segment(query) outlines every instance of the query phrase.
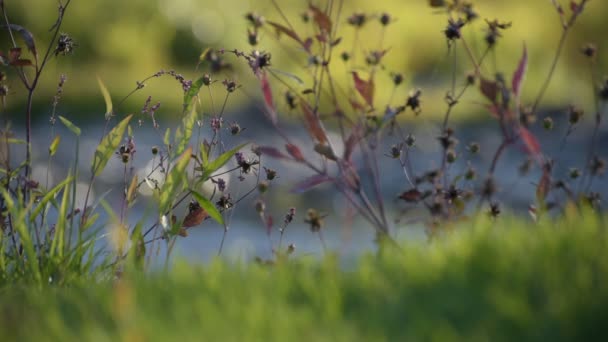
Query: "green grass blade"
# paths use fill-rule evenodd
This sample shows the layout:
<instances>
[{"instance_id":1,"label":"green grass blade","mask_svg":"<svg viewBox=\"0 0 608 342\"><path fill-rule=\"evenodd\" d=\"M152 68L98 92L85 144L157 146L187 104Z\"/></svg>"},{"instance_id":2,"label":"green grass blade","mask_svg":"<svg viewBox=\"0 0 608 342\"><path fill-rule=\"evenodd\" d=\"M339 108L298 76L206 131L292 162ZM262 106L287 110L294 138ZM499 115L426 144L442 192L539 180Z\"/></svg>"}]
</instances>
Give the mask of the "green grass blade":
<instances>
[{"instance_id":1,"label":"green grass blade","mask_svg":"<svg viewBox=\"0 0 608 342\"><path fill-rule=\"evenodd\" d=\"M98 176L102 172L110 158L112 157L119 146L129 122L133 115L131 114L126 117L105 136L102 139L95 152L91 167L91 171L94 176Z\"/></svg>"}]
</instances>

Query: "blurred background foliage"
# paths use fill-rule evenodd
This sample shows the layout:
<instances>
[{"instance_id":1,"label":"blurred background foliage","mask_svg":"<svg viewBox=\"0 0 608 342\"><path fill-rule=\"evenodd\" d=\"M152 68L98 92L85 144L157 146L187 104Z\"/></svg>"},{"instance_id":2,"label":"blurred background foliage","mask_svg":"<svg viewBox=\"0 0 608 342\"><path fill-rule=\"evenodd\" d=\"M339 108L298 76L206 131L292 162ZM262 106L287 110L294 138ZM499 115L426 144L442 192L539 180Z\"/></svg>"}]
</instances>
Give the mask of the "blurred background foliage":
<instances>
[{"instance_id":1,"label":"blurred background foliage","mask_svg":"<svg viewBox=\"0 0 608 342\"><path fill-rule=\"evenodd\" d=\"M63 28L79 44L73 55L56 57L48 66L36 98L36 112L41 120L49 111L60 74L68 75L60 110L73 115L97 115L101 121L105 107L94 75L98 74L106 84L116 101L132 91L136 82L160 70L174 69L188 78L198 78L203 70L196 68L201 52L208 47L248 51L246 12L255 11L270 20L282 23L281 17L269 0L85 0L73 0L68 9ZM452 58L447 54L447 46L443 31L448 21L445 13L431 8L426 0L386 0L382 1L344 0L338 36L344 37L336 51L352 50L355 30L346 24L346 18L358 10L374 17L363 28L359 36L358 52L363 53L382 47L390 50L383 60L385 69L376 77L377 103L385 104L392 92L390 72L402 72L406 81L398 90L393 104L402 104L411 89L421 88L423 92L423 115L440 117L446 108L442 100L450 86ZM524 42L529 50L529 69L522 100L530 101L536 96L547 73L561 33L559 18L550 1L513 0L509 1L479 0L471 1L479 17L473 26L465 28L464 35L472 48L480 56L485 48L484 36L487 26L484 19L512 22L513 26L499 40L491 63L486 63L486 74L491 75L494 63L509 79L522 53ZM608 70L605 16L608 11L608 1L591 1L570 35L561 60L544 102L544 108L556 108L571 103L590 109L593 105L589 64L580 52L581 47L590 41L598 44L598 69L605 74ZM40 51L46 48L57 12L57 0L5 0L5 5L10 21L28 28L35 36ZM271 52L274 68L299 75L306 83L306 57L289 38L284 36L277 40L273 30L267 28L261 31L259 49ZM137 111L149 94L164 103L160 115L174 115L179 112L182 94L181 86L168 77L148 83L148 87L128 101L121 111ZM14 72L8 71L9 95L6 100L9 117L21 117L26 96ZM308 6L304 0L280 0L279 5L303 37L313 32L305 26L300 18ZM478 91L466 95L454 119L484 115ZM346 65L338 58L334 58L338 72L334 76L344 82L345 88L352 87L349 72L363 65L363 57L359 57L352 65ZM240 96L232 98L228 105L232 110L249 105L252 98L260 95L257 87L244 86ZM246 86L253 80L244 62L231 56L225 56L236 68L231 76ZM463 50L458 49L458 81L461 85L472 68ZM378 18L383 11L396 19L384 36ZM0 39L0 47L4 52L11 46L5 30ZM223 99L225 90L217 86L217 99ZM569 2L561 1L567 10Z\"/></svg>"}]
</instances>

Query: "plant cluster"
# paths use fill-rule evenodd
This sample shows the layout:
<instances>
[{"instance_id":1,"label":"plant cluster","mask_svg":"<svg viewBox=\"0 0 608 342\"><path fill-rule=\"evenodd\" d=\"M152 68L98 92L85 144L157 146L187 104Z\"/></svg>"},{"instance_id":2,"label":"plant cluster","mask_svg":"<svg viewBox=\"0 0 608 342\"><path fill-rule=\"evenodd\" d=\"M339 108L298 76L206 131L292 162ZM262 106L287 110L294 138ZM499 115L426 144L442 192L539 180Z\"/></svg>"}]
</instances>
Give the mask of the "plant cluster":
<instances>
[{"instance_id":1,"label":"plant cluster","mask_svg":"<svg viewBox=\"0 0 608 342\"><path fill-rule=\"evenodd\" d=\"M484 211L496 219L502 211L496 170L506 149L519 145L526 154L522 172L534 166L542 171L536 186L536 199L528 209L536 221L549 214L560 215L566 208L588 206L600 211L601 192L593 190L594 181L606 170L598 145L599 134L608 101L608 81L600 82L596 68L597 50L592 43L581 48L591 67L596 108L585 163L562 176L554 171L559 158L543 152L531 128L536 125L551 131L555 127L550 116L536 121L542 100L560 58L566 39L590 1L571 1L568 9L553 1L562 31L560 41L544 83L532 103L521 102L522 87L529 61L525 44L517 68L509 73L496 69L489 73L486 62L512 24L493 19L482 23L486 48L480 57L471 49L463 31L477 29L481 16L469 1L430 1L430 6L443 14L446 25L443 32L450 58L464 53L473 71L461 76L454 63L451 86L445 93L446 110L436 139L440 157L435 168L416 170L411 159L416 157L417 137L404 129L402 117L412 114L420 121L424 114L424 89L412 88L407 96L400 97L404 74L390 70L383 60L391 49L382 42L397 18L387 12L376 14L357 12L347 16L342 11L344 1L328 1L320 5L309 4L299 18L313 34L301 34L275 0L271 1L283 21L272 21L255 12L244 15L250 26L246 33L251 52L235 49L204 50L198 64L206 68L192 80L174 70L160 70L136 83L134 89L114 105L108 90L98 77L99 86L106 102L104 129L87 175L81 175L78 168L80 128L67 118L56 114L67 78L61 75L52 104L47 170L62 141L55 133L54 126L59 120L76 138L74 163L67 176L57 184L32 178L32 103L41 75L49 61L72 55L79 45L73 37L60 31L71 0L59 1L57 19L51 28L51 42L44 50L37 46L33 36L26 28L12 23L2 1L3 28L10 38L10 47L1 47L0 97L4 100L11 95L6 82L7 76L18 81L27 95L24 140L15 138L6 119L0 135L1 198L0 272L4 277L31 278L38 282L65 282L72 269L84 274L103 269L119 275L127 259L142 268L154 254L155 247L165 242L167 262L178 238L188 236L188 230L211 218L223 227L224 236L217 252L221 254L234 210L245 199L257 196L253 206L266 229L273 255L280 261L295 251L295 244L282 245L284 232L296 217L296 207L284 207L285 218L277 223L268 212L265 194L278 178L278 171L266 165L266 157L290 162L309 170L312 175L291 187L293 192L301 193L321 184L328 184L348 202L350 215L361 217L374 228L379 245L401 249L394 238L395 226L380 181L384 168L397 168L404 174L398 197L405 209L422 208L427 214L424 219L431 235L466 217ZM247 128L225 118L226 103L241 90L246 94L229 59L246 64L258 82L262 94L266 119L285 142L283 148L243 143L240 133ZM482 146L474 141L461 144L450 119L466 91L478 91L484 99L484 108L496 118L499 146ZM139 113L126 114L121 110L125 102L144 90L148 84L161 77L173 78L183 92L182 120L177 129L164 128L155 115L164 109L159 100L147 96ZM303 72L309 80L273 68L271 53L260 49L263 29L287 38L286 49L295 49L295 57L307 62ZM123 163L122 198L118 210L101 197L93 200L90 195L96 180L110 161ZM299 146L285 130L280 113L284 109L297 115L310 138L310 146ZM148 205L155 214L151 225L146 215L129 220L131 207L139 200L141 188L149 188L155 199ZM496 149L487 171L457 166L456 160L473 158L483 148ZM566 109L569 129L557 139L562 146L588 116L574 104ZM323 246L324 208L310 208L302 219L319 238ZM158 136L160 142L148 152L138 149L135 137L141 127L149 125ZM378 29L380 38L375 47L365 46L358 37L361 30ZM387 103L377 103L376 83L389 81L393 94ZM133 165L136 158L153 159L152 167L144 177L138 176ZM83 205L77 205L76 183L81 176L89 180ZM347 84L337 81L335 68L345 63L350 71ZM16 163L10 152L19 144L25 145L25 157ZM226 91L219 107L212 97L212 86ZM99 247L99 237L109 235L114 252ZM341 30L355 30L351 48L347 48ZM329 138L333 131L341 138L337 142ZM280 235L277 243L272 235L276 230ZM382 149L386 142L393 146L387 151Z\"/></svg>"}]
</instances>

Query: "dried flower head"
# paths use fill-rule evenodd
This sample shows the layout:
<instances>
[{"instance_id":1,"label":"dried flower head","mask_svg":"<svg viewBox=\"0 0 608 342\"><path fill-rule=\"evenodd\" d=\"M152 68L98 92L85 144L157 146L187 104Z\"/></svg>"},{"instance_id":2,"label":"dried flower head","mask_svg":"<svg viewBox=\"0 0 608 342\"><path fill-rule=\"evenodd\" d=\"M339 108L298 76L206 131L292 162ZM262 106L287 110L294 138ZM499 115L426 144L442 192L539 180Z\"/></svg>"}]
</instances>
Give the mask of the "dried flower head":
<instances>
[{"instance_id":1,"label":"dried flower head","mask_svg":"<svg viewBox=\"0 0 608 342\"><path fill-rule=\"evenodd\" d=\"M55 54L56 56L61 54L61 55L65 56L69 54L73 53L74 47L75 49L78 45L69 35L65 33L61 33L58 39L56 48L55 49Z\"/></svg>"}]
</instances>

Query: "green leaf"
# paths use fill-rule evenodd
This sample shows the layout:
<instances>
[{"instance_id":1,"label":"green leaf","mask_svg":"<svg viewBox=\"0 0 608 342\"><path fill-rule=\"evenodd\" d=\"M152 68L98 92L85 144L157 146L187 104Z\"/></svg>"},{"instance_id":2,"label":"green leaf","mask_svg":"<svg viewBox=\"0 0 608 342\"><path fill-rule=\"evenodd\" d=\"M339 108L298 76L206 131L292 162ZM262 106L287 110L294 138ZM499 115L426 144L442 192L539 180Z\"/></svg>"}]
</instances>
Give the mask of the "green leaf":
<instances>
[{"instance_id":1,"label":"green leaf","mask_svg":"<svg viewBox=\"0 0 608 342\"><path fill-rule=\"evenodd\" d=\"M182 124L183 132L182 134L180 129L176 129L175 141L176 139L177 147L174 154L178 155L181 154L189 143L191 138L194 125L196 121L197 114L194 105L189 113L183 117Z\"/></svg>"},{"instance_id":2,"label":"green leaf","mask_svg":"<svg viewBox=\"0 0 608 342\"><path fill-rule=\"evenodd\" d=\"M192 194L202 208L207 212L209 216L221 225L224 225L224 221L222 215L216 207L210 200L206 198L196 191L192 191Z\"/></svg>"},{"instance_id":3,"label":"green leaf","mask_svg":"<svg viewBox=\"0 0 608 342\"><path fill-rule=\"evenodd\" d=\"M216 171L226 164L235 154L237 152L249 143L244 143L224 153L208 164L204 172L202 179L205 180L210 176Z\"/></svg>"},{"instance_id":4,"label":"green leaf","mask_svg":"<svg viewBox=\"0 0 608 342\"><path fill-rule=\"evenodd\" d=\"M170 138L171 132L169 128L167 128L165 132L163 142L165 146L169 147L170 145Z\"/></svg>"},{"instance_id":5,"label":"green leaf","mask_svg":"<svg viewBox=\"0 0 608 342\"><path fill-rule=\"evenodd\" d=\"M106 107L106 110L105 117L107 121L113 114L113 106L110 94L102 81L98 75L97 80L104 99Z\"/></svg>"},{"instance_id":6,"label":"green leaf","mask_svg":"<svg viewBox=\"0 0 608 342\"><path fill-rule=\"evenodd\" d=\"M38 203L38 204L30 216L30 222L33 223L38 217L38 216L50 200L54 199L57 193L69 183L73 180L74 176L69 176L60 183L46 193Z\"/></svg>"},{"instance_id":7,"label":"green leaf","mask_svg":"<svg viewBox=\"0 0 608 342\"><path fill-rule=\"evenodd\" d=\"M80 136L81 132L80 128L76 126L70 121L62 116L59 116L60 121L73 133L77 136Z\"/></svg>"},{"instance_id":8,"label":"green leaf","mask_svg":"<svg viewBox=\"0 0 608 342\"><path fill-rule=\"evenodd\" d=\"M54 155L56 152L61 139L59 135L56 135L49 147L49 152L50 156L54 156Z\"/></svg>"},{"instance_id":9,"label":"green leaf","mask_svg":"<svg viewBox=\"0 0 608 342\"><path fill-rule=\"evenodd\" d=\"M65 234L66 230L67 220L70 192L70 187L71 183L67 183L64 188L62 196L62 200L59 209L57 213L57 221L55 225L55 233L54 233L50 251L50 256L58 255L61 259L63 257L65 245Z\"/></svg>"},{"instance_id":10,"label":"green leaf","mask_svg":"<svg viewBox=\"0 0 608 342\"><path fill-rule=\"evenodd\" d=\"M203 80L204 76L193 82L191 86L185 94L184 96L183 105L183 111L186 112L190 111L192 108L192 104L194 97L198 95L200 89L203 85Z\"/></svg>"},{"instance_id":11,"label":"green leaf","mask_svg":"<svg viewBox=\"0 0 608 342\"><path fill-rule=\"evenodd\" d=\"M160 193L159 206L159 211L162 213L166 212L169 208L176 194L179 190L182 183L187 176L185 170L191 158L192 148L190 147L179 157L174 166L169 173Z\"/></svg>"},{"instance_id":12,"label":"green leaf","mask_svg":"<svg viewBox=\"0 0 608 342\"><path fill-rule=\"evenodd\" d=\"M98 176L104 169L107 163L119 146L122 140L124 133L129 122L132 117L132 113L124 119L117 125L105 136L103 138L97 148L92 162L91 171L94 176Z\"/></svg>"}]
</instances>

